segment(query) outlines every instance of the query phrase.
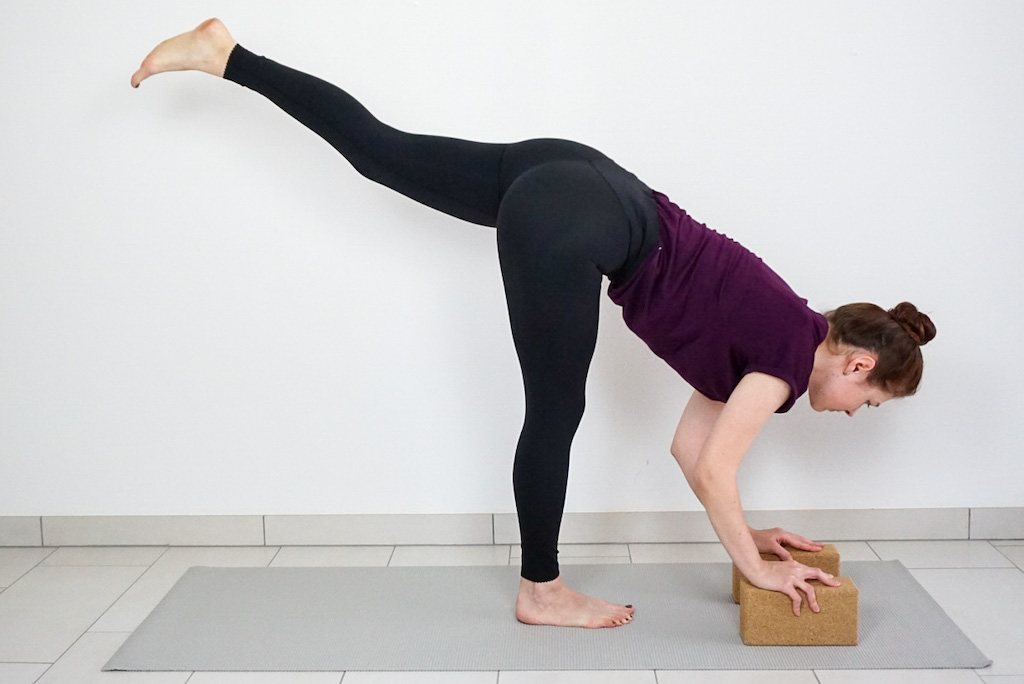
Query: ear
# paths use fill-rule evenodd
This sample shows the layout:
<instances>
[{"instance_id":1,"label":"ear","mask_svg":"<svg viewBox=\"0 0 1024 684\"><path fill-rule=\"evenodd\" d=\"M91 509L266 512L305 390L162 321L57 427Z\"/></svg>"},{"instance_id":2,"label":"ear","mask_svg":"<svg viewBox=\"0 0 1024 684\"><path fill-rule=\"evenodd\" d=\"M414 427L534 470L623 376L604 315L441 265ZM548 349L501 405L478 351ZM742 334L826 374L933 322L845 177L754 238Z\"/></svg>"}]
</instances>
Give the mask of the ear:
<instances>
[{"instance_id":1,"label":"ear","mask_svg":"<svg viewBox=\"0 0 1024 684\"><path fill-rule=\"evenodd\" d=\"M846 365L844 369L844 375L848 375L852 373L868 373L874 368L877 362L877 357L869 352L863 350L859 350L848 357Z\"/></svg>"}]
</instances>

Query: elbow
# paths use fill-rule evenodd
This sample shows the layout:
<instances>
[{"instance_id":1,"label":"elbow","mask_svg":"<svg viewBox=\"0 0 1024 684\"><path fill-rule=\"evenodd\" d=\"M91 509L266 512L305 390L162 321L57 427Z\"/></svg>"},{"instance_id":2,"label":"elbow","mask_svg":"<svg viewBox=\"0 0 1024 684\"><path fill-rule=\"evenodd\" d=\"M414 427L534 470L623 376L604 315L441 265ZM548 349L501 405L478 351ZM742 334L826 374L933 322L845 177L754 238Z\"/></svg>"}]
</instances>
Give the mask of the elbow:
<instances>
[{"instance_id":1,"label":"elbow","mask_svg":"<svg viewBox=\"0 0 1024 684\"><path fill-rule=\"evenodd\" d=\"M697 469L688 479L691 489L705 508L708 506L710 493L714 490L712 483L714 478L709 475L706 469Z\"/></svg>"},{"instance_id":2,"label":"elbow","mask_svg":"<svg viewBox=\"0 0 1024 684\"><path fill-rule=\"evenodd\" d=\"M677 442L673 442L669 451L679 466L688 484L696 493L694 473L698 458L698 454L692 452Z\"/></svg>"},{"instance_id":3,"label":"elbow","mask_svg":"<svg viewBox=\"0 0 1024 684\"><path fill-rule=\"evenodd\" d=\"M721 468L709 467L702 463L698 463L689 479L692 490L705 508L715 503L718 499L728 495L730 485L735 486L735 477L730 478L728 473L723 472Z\"/></svg>"},{"instance_id":4,"label":"elbow","mask_svg":"<svg viewBox=\"0 0 1024 684\"><path fill-rule=\"evenodd\" d=\"M691 489L705 508L719 499L731 496L736 487L736 469L721 463L720 459L713 458L702 452L689 448L685 444L673 443L670 449L672 455L678 463Z\"/></svg>"}]
</instances>

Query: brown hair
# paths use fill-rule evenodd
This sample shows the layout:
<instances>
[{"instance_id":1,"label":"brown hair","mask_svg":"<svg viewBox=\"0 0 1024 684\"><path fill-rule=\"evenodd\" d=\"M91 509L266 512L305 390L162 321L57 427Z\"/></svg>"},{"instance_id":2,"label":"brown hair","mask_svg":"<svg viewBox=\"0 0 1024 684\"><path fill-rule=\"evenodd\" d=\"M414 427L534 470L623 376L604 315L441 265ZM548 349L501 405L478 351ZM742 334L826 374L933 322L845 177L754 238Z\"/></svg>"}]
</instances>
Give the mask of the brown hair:
<instances>
[{"instance_id":1,"label":"brown hair","mask_svg":"<svg viewBox=\"0 0 1024 684\"><path fill-rule=\"evenodd\" d=\"M920 347L935 338L936 330L930 318L910 303L904 302L887 311L876 305L868 303L847 304L824 314L830 325L828 344L835 352L842 347L860 348L876 353L878 357L876 364L868 376L868 382L897 397L913 395L917 389L923 372L923 358Z\"/></svg>"}]
</instances>

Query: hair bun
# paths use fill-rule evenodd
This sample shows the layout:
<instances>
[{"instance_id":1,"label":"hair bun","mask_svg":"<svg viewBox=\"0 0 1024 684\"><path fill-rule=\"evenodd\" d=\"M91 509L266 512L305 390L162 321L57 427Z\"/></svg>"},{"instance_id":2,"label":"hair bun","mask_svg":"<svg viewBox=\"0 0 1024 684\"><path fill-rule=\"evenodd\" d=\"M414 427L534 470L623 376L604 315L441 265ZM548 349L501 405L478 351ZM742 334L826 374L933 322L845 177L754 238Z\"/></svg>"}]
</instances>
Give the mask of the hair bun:
<instances>
[{"instance_id":1,"label":"hair bun","mask_svg":"<svg viewBox=\"0 0 1024 684\"><path fill-rule=\"evenodd\" d=\"M936 336L936 329L929 316L921 312L912 304L908 302L902 302L888 312L891 317L897 321L918 345L925 345Z\"/></svg>"}]
</instances>

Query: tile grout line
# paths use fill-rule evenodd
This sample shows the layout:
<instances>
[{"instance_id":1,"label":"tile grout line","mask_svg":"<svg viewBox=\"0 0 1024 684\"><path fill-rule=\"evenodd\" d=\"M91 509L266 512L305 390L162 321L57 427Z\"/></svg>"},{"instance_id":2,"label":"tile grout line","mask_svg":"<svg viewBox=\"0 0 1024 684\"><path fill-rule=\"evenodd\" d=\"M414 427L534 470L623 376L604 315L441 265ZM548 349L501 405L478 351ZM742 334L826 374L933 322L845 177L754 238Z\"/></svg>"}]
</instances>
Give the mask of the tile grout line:
<instances>
[{"instance_id":1,"label":"tile grout line","mask_svg":"<svg viewBox=\"0 0 1024 684\"><path fill-rule=\"evenodd\" d=\"M146 567L146 569L116 598L110 604L85 630L82 634L71 643L71 645L61 653L39 678L45 677L52 667L62 658L86 635L90 633L91 627L99 622L117 602L121 600L142 577L146 575L155 563L167 553L170 547L165 547L164 552L159 557ZM96 566L76 566L79 567L98 567ZM142 566L127 566L130 567L144 567ZM124 633L122 632L112 632L115 633ZM193 676L190 674L189 679Z\"/></svg>"},{"instance_id":2,"label":"tile grout line","mask_svg":"<svg viewBox=\"0 0 1024 684\"><path fill-rule=\"evenodd\" d=\"M53 663L50 663L46 670L40 677L41 680L67 653L86 635L89 634L89 628L85 628L87 629L79 635L54 661ZM99 617L90 624L90 627L98 621L102 617L102 613L100 617ZM115 602L120 599L123 594L113 601ZM109 610L109 606L103 613L104 615Z\"/></svg>"},{"instance_id":3,"label":"tile grout line","mask_svg":"<svg viewBox=\"0 0 1024 684\"><path fill-rule=\"evenodd\" d=\"M40 540L40 546L45 548L45 541L43 523L43 518L41 515L39 518Z\"/></svg>"},{"instance_id":4,"label":"tile grout line","mask_svg":"<svg viewBox=\"0 0 1024 684\"><path fill-rule=\"evenodd\" d=\"M144 577L161 558L168 553L170 547L164 547L163 552L147 566L116 566L119 567L146 567L146 569L132 582L129 585L90 625L83 634L88 633L93 625L97 624L110 610L116 604ZM90 567L98 567L96 566L87 566Z\"/></svg>"},{"instance_id":5,"label":"tile grout line","mask_svg":"<svg viewBox=\"0 0 1024 684\"><path fill-rule=\"evenodd\" d=\"M49 665L39 676L39 677L33 680L33 684L37 684L44 678L51 668L52 668L53 664L49 664Z\"/></svg>"},{"instance_id":6,"label":"tile grout line","mask_svg":"<svg viewBox=\"0 0 1024 684\"><path fill-rule=\"evenodd\" d=\"M34 565L16 578L3 589L5 591L9 589L34 570L40 567L45 560L58 550L55 548L37 561Z\"/></svg>"},{"instance_id":7,"label":"tile grout line","mask_svg":"<svg viewBox=\"0 0 1024 684\"><path fill-rule=\"evenodd\" d=\"M1013 566L1020 570L1024 573L1024 569L1017 565L1017 563L1003 552L1001 548L1009 548L1007 547L1001 547L993 545L989 542L990 546L996 550L1000 555L1013 564Z\"/></svg>"}]
</instances>

